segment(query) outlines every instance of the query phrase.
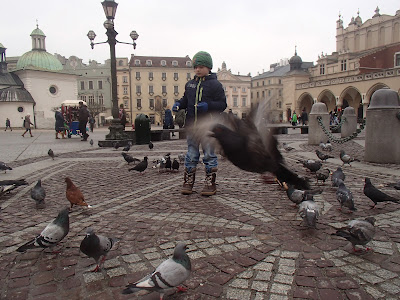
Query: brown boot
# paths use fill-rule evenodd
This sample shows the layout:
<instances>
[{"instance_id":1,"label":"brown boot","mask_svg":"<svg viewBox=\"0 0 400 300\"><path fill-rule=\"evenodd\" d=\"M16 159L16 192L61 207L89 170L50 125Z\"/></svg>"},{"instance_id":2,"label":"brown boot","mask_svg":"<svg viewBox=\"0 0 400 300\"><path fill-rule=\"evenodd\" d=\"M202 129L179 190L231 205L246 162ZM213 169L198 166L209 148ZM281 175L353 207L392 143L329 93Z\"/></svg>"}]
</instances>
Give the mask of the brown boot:
<instances>
[{"instance_id":1,"label":"brown boot","mask_svg":"<svg viewBox=\"0 0 400 300\"><path fill-rule=\"evenodd\" d=\"M205 185L201 193L202 196L210 196L215 194L217 190L216 189L216 173L218 169L217 168L213 168L209 171L211 172L206 172L205 183Z\"/></svg>"},{"instance_id":2,"label":"brown boot","mask_svg":"<svg viewBox=\"0 0 400 300\"><path fill-rule=\"evenodd\" d=\"M181 192L182 194L187 195L192 194L193 191L192 191L195 180L195 178L196 168L194 168L189 172L187 168L185 168L184 175L184 181Z\"/></svg>"}]
</instances>

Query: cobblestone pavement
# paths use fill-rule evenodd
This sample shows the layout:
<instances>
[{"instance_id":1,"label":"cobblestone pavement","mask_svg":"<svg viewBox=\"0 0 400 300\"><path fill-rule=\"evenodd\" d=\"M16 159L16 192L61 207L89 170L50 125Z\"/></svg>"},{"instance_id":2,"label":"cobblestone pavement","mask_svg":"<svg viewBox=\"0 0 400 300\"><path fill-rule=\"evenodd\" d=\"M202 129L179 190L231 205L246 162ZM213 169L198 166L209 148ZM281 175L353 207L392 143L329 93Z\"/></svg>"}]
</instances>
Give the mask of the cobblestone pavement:
<instances>
[{"instance_id":1,"label":"cobblestone pavement","mask_svg":"<svg viewBox=\"0 0 400 300\"><path fill-rule=\"evenodd\" d=\"M316 230L303 226L297 212L283 190L277 184L265 184L259 175L241 171L222 158L217 176L218 193L211 197L202 197L200 193L204 172L200 164L194 189L199 192L189 196L181 196L182 169L177 173L159 173L150 167L143 175L130 172L119 151L95 147L69 140L64 145L56 141L59 156L53 161L47 155L47 148L55 141L51 132L43 132L43 142L15 151L12 146L21 143L13 138L2 139L0 149L9 149L13 154L1 152L0 160L8 162L15 170L0 174L0 179L25 177L30 185L15 190L0 199L0 281L1 299L158 299L157 293L125 295L120 294L125 285L146 275L163 260L170 256L176 243L184 240L189 246L188 254L192 261L193 274L185 283L189 290L183 293L172 290L166 294L165 299L363 299L400 299L400 207L394 203L378 204L377 209L370 209L370 200L363 195L364 176L369 176L375 185L398 180L400 176L400 166L372 164L363 161L363 137L339 146L334 144L333 154L337 157L340 148L362 160L344 168L346 183L353 193L358 211L352 214L339 211L334 189L327 180L322 194L315 198L323 211ZM35 248L22 254L15 251L17 247L37 234L55 217L60 209L69 204L65 197L65 176L70 177L83 192L92 209L75 207L70 215L70 232L61 243L61 254L52 254ZM377 232L373 241L369 245L375 250L362 254L352 254L351 243L330 234L353 218L362 218L373 215L377 220ZM91 273L95 262L80 253L79 246L89 225L99 233L121 239L110 252L101 273ZM288 164L301 175L312 176L296 160L306 158L317 158L314 152L317 147L308 145L305 136L294 132L287 135L280 135L279 139L295 147L294 151L283 153ZM147 155L150 162L168 152L174 157L186 151L186 143L182 140L157 142L151 152L146 145L134 145L129 154L139 158ZM45 210L36 210L29 191L40 178L47 193ZM323 166L335 171L342 161L332 158ZM382 188L399 199L399 191Z\"/></svg>"}]
</instances>

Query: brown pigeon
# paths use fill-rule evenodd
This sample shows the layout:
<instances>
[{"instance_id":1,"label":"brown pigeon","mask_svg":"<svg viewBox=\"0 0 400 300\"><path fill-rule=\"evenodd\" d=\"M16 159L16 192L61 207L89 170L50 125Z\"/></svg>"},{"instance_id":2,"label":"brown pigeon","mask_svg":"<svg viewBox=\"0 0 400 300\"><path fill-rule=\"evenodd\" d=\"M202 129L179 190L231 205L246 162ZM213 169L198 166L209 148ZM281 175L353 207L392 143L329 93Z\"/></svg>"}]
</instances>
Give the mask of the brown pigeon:
<instances>
[{"instance_id":1,"label":"brown pigeon","mask_svg":"<svg viewBox=\"0 0 400 300\"><path fill-rule=\"evenodd\" d=\"M70 210L72 209L73 205L87 206L88 208L92 207L86 203L83 195L79 188L78 188L74 185L69 177L65 177L65 182L67 183L66 192L66 196L69 201L71 204Z\"/></svg>"}]
</instances>

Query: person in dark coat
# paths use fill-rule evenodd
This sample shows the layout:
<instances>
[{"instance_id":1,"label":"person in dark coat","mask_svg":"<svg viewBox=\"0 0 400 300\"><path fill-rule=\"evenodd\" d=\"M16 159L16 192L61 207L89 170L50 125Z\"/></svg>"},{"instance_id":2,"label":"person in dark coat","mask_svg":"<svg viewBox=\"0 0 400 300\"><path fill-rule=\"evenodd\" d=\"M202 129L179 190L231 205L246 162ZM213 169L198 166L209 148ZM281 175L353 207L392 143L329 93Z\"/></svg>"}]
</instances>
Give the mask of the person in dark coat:
<instances>
[{"instance_id":1,"label":"person in dark coat","mask_svg":"<svg viewBox=\"0 0 400 300\"><path fill-rule=\"evenodd\" d=\"M25 115L24 124L25 132L22 134L23 138L25 134L29 131L31 137L33 137L31 130L31 125L33 125L33 124L30 120L30 114Z\"/></svg>"},{"instance_id":2,"label":"person in dark coat","mask_svg":"<svg viewBox=\"0 0 400 300\"><path fill-rule=\"evenodd\" d=\"M6 118L6 124L5 122L6 127L5 130L6 132L7 128L11 128L10 129L12 132L11 124L9 118Z\"/></svg>"},{"instance_id":3,"label":"person in dark coat","mask_svg":"<svg viewBox=\"0 0 400 300\"><path fill-rule=\"evenodd\" d=\"M227 106L225 92L223 86L217 79L217 75L211 72L213 64L210 54L204 51L200 51L193 56L193 65L195 72L195 78L186 83L185 90L183 97L173 105L173 111L177 112L181 109L187 109L186 122L185 126L196 126L197 120L201 118L211 118L215 117L225 110ZM199 149L200 143L188 134L187 137L188 150L185 159L185 163L184 182L181 190L182 194L191 194L195 178L196 167L199 161L200 154ZM204 153L203 164L204 162L206 172L205 185L201 193L204 196L210 196L216 194L216 175L218 164L217 155L215 154L213 144L201 144Z\"/></svg>"},{"instance_id":4,"label":"person in dark coat","mask_svg":"<svg viewBox=\"0 0 400 300\"><path fill-rule=\"evenodd\" d=\"M91 114L89 118L90 131L93 132L95 121L95 119Z\"/></svg>"},{"instance_id":5,"label":"person in dark coat","mask_svg":"<svg viewBox=\"0 0 400 300\"><path fill-rule=\"evenodd\" d=\"M88 120L89 116L89 112L87 108L83 103L81 100L79 103L78 117L79 123L79 128L80 132L82 135L82 140L80 141L87 141L87 139L89 136L86 131L86 127Z\"/></svg>"},{"instance_id":6,"label":"person in dark coat","mask_svg":"<svg viewBox=\"0 0 400 300\"><path fill-rule=\"evenodd\" d=\"M165 110L164 120L163 129L174 129L174 123L172 113L168 106L167 106ZM172 132L172 136L175 136L174 132Z\"/></svg>"},{"instance_id":7,"label":"person in dark coat","mask_svg":"<svg viewBox=\"0 0 400 300\"><path fill-rule=\"evenodd\" d=\"M123 126L123 130L125 130L125 128L127 121L126 110L125 112L124 105L122 104L120 104L119 117L121 121L121 125Z\"/></svg>"},{"instance_id":8,"label":"person in dark coat","mask_svg":"<svg viewBox=\"0 0 400 300\"><path fill-rule=\"evenodd\" d=\"M63 139L65 139L65 133L64 118L60 110L57 110L55 113L55 123L56 139L59 139L58 134L60 133Z\"/></svg>"},{"instance_id":9,"label":"person in dark coat","mask_svg":"<svg viewBox=\"0 0 400 300\"><path fill-rule=\"evenodd\" d=\"M301 115L301 119L302 125L307 125L308 121L308 115L305 108L303 108Z\"/></svg>"}]
</instances>

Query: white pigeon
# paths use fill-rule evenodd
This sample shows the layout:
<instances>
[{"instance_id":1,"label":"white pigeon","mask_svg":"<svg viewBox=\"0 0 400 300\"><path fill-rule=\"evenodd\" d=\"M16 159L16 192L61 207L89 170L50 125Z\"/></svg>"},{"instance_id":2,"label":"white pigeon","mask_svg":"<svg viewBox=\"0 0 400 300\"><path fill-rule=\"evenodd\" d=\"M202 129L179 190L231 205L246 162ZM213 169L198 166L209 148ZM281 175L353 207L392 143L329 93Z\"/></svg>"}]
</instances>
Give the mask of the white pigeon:
<instances>
[{"instance_id":1,"label":"white pigeon","mask_svg":"<svg viewBox=\"0 0 400 300\"><path fill-rule=\"evenodd\" d=\"M155 270L155 271L137 282L130 284L122 291L122 294L130 294L140 290L155 291L160 293L160 300L162 300L165 290L177 287L179 291L184 291L185 289L178 286L182 283L190 276L191 270L191 261L185 251L187 248L186 244L182 243L178 243L174 250L173 257L166 260L159 265Z\"/></svg>"}]
</instances>

